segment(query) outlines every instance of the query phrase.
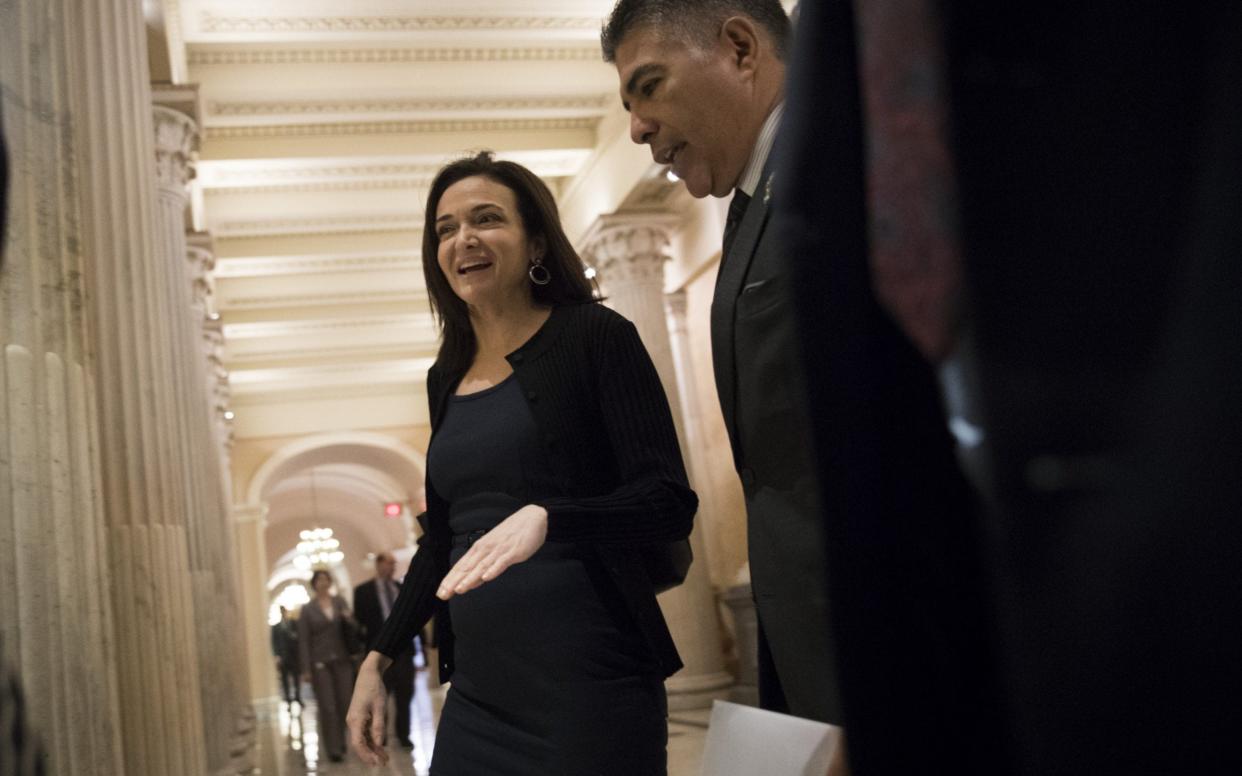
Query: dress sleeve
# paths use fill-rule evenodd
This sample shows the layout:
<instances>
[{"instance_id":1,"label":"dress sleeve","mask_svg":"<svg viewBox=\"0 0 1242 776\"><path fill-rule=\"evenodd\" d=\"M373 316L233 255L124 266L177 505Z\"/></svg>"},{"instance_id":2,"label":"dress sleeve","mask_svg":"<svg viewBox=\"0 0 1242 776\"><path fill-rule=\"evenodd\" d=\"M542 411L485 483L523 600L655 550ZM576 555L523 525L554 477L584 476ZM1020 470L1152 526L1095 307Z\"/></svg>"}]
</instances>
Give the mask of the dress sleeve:
<instances>
[{"instance_id":1,"label":"dress sleeve","mask_svg":"<svg viewBox=\"0 0 1242 776\"><path fill-rule=\"evenodd\" d=\"M394 659L408 650L413 638L431 617L439 603L435 593L447 570L440 568L430 532L426 532L419 540L419 549L414 555L391 611L374 643L373 649Z\"/></svg>"},{"instance_id":2,"label":"dress sleeve","mask_svg":"<svg viewBox=\"0 0 1242 776\"><path fill-rule=\"evenodd\" d=\"M654 366L633 324L619 317L612 320L606 330L597 355L596 393L606 432L616 460L622 485L610 493L587 497L556 497L536 502L548 511L548 541L585 541L616 544L635 544L682 539L689 536L699 499L690 489L668 401Z\"/></svg>"}]
</instances>

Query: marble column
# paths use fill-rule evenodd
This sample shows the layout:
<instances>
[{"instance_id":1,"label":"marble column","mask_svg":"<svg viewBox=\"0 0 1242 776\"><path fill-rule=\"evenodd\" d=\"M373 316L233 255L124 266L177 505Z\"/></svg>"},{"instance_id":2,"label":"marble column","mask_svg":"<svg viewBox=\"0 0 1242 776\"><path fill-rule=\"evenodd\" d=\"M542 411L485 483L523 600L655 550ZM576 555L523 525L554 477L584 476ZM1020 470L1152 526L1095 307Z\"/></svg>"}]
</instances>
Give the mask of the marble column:
<instances>
[{"instance_id":1,"label":"marble column","mask_svg":"<svg viewBox=\"0 0 1242 776\"><path fill-rule=\"evenodd\" d=\"M265 539L267 504L242 504L233 506L233 515L238 561L240 567L250 684L250 697L255 700L269 699L276 692L277 686L270 646L270 631L267 623L268 603L267 584L268 574Z\"/></svg>"},{"instance_id":2,"label":"marble column","mask_svg":"<svg viewBox=\"0 0 1242 776\"><path fill-rule=\"evenodd\" d=\"M187 254L192 300L190 307L191 336L201 354L193 374L197 389L201 423L197 430L201 486L207 502L202 513L210 518L203 525L203 541L207 548L202 568L205 573L200 586L210 590L218 628L209 641L214 646L217 701L221 708L238 708L241 714L236 725L223 714L218 722L233 759L248 742L239 738L239 731L247 733L252 715L250 704L245 632L242 620L244 609L232 525L229 450L219 426L227 409L227 394L220 395L222 381L227 392L227 374L223 368L223 335L219 317L214 311L212 273L215 263L214 245L210 233L196 232L187 235Z\"/></svg>"},{"instance_id":3,"label":"marble column","mask_svg":"<svg viewBox=\"0 0 1242 776\"><path fill-rule=\"evenodd\" d=\"M74 103L75 4L59 0L4 0L0 7L0 99L10 161L8 231L0 277L0 658L20 680L28 700L26 726L38 742L45 772L99 775L124 773L111 601L107 545L100 493L95 394L83 312L87 258L83 252L78 162L84 153L74 129L85 121Z\"/></svg>"},{"instance_id":4,"label":"marble column","mask_svg":"<svg viewBox=\"0 0 1242 776\"><path fill-rule=\"evenodd\" d=\"M680 389L685 438L692 453L687 460L693 478L699 485L700 515L717 513L722 507L718 493L711 487L712 479L703 453L709 444L703 425L702 403L696 399L700 396L691 349L691 342L687 316L687 294L683 289L666 295L668 319L673 355ZM737 680L729 692L729 700L758 706L757 616L752 598L750 584L731 586L720 593L720 600L732 615L733 637L737 660Z\"/></svg>"},{"instance_id":5,"label":"marble column","mask_svg":"<svg viewBox=\"0 0 1242 776\"><path fill-rule=\"evenodd\" d=\"M160 222L169 203L160 196L142 4L125 0L91 0L73 5L75 112L84 118L75 127L81 150L82 247L87 257L91 343L96 374L102 493L114 579L112 587L126 774L204 774L206 767L193 600L190 583L187 508L191 495L190 467L179 435L180 389L176 315L184 313L182 297L174 292L168 226Z\"/></svg>"},{"instance_id":6,"label":"marble column","mask_svg":"<svg viewBox=\"0 0 1242 776\"><path fill-rule=\"evenodd\" d=\"M669 400L688 470L694 478L693 450L686 435L679 386L665 310L664 276L670 233L678 221L676 216L648 213L602 215L585 235L583 257L595 270L608 304L635 324L660 377ZM700 520L696 524L690 540L696 558L684 583L658 597L685 666L667 681L670 710L708 707L713 699L725 697L734 679L724 668L723 652L714 596L709 579Z\"/></svg>"}]
</instances>

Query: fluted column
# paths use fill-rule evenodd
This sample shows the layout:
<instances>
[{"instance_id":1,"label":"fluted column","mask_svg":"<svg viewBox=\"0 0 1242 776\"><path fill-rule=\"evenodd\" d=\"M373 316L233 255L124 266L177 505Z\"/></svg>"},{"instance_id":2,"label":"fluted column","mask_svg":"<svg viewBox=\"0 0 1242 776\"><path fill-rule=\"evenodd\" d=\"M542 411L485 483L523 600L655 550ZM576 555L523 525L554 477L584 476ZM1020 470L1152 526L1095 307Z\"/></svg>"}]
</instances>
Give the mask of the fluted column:
<instances>
[{"instance_id":1,"label":"fluted column","mask_svg":"<svg viewBox=\"0 0 1242 776\"><path fill-rule=\"evenodd\" d=\"M6 0L0 3L0 93L10 160L9 228L0 275L0 592L0 657L22 681L28 702L27 727L41 743L46 773L103 776L123 772L109 570L99 483L98 445L91 432L95 427L95 392L85 340L82 234L77 161L84 153L72 129L82 121L73 101L74 5L60 0ZM4 720L3 731L7 736L11 720Z\"/></svg>"},{"instance_id":2,"label":"fluted column","mask_svg":"<svg viewBox=\"0 0 1242 776\"><path fill-rule=\"evenodd\" d=\"M210 590L216 631L210 638L200 637L200 643L209 642L213 647L212 679L217 697L211 702L205 701L208 708L236 708L249 715L249 687L239 570L234 543L231 509L231 484L229 480L229 451L217 427L227 407L219 407L219 385L222 379L227 387L227 375L223 369L223 332L212 303L213 286L211 276L216 261L211 234L196 232L187 235L187 257L192 298L189 317L191 334L199 356L193 372L201 418L196 433L201 490L205 496L202 540L206 548L201 586ZM214 744L226 749L236 749L236 728L226 714L220 714L215 735L223 737Z\"/></svg>"},{"instance_id":3,"label":"fluted column","mask_svg":"<svg viewBox=\"0 0 1242 776\"><path fill-rule=\"evenodd\" d=\"M607 304L634 323L664 385L692 480L694 472L693 449L686 434L679 387L664 305L664 266L668 258L669 231L678 222L674 216L643 213L602 216L590 229L584 241L584 259L597 270L599 281L608 299ZM667 682L670 710L696 708L709 706L713 698L724 698L733 679L725 670L714 595L709 580L701 524L697 519L690 543L696 558L684 583L658 597L685 666Z\"/></svg>"},{"instance_id":4,"label":"fluted column","mask_svg":"<svg viewBox=\"0 0 1242 776\"><path fill-rule=\"evenodd\" d=\"M215 569L210 537L212 495L201 472L206 440L200 432L207 427L206 401L200 390L197 327L193 317L193 289L188 270L185 214L189 199L189 183L193 175L192 161L198 142L198 127L192 118L184 113L158 104L152 108L158 193L157 226L161 261L165 264L168 336L175 388L173 396L175 443L179 446L184 469L180 472L189 574L179 595L190 600L195 615L189 631L177 634L180 661L191 667L200 703L187 711L184 735L206 750L208 768L219 766L227 756L227 736L220 742L220 719L229 713L218 694L221 678L215 662L220 652L212 646L222 635L214 598ZM193 86L175 91L188 92L193 99Z\"/></svg>"},{"instance_id":5,"label":"fluted column","mask_svg":"<svg viewBox=\"0 0 1242 776\"><path fill-rule=\"evenodd\" d=\"M194 627L195 612L189 582L189 554L186 517L191 485L186 453L178 436L181 405L175 316L183 311L183 297L175 293L168 229L162 222L160 198L142 4L125 0L90 0L74 5L76 42L74 79L82 166L83 244L87 257L93 355L98 377L97 398L103 493L114 573L113 598L126 774L203 774L206 769Z\"/></svg>"},{"instance_id":6,"label":"fluted column","mask_svg":"<svg viewBox=\"0 0 1242 776\"><path fill-rule=\"evenodd\" d=\"M268 575L265 539L267 508L265 504L243 504L234 506L233 515L238 561L240 567L250 684L250 697L256 700L270 698L276 690L276 681L270 649L270 633L267 623L268 596L266 587Z\"/></svg>"}]
</instances>

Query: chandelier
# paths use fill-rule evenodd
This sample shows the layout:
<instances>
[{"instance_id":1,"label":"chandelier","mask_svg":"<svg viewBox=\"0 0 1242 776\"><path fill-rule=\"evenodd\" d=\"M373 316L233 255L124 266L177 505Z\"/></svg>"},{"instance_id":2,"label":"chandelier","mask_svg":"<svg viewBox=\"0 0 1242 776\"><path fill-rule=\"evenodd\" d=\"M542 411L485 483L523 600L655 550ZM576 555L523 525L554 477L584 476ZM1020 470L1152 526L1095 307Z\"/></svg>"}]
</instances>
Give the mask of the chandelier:
<instances>
[{"instance_id":1,"label":"chandelier","mask_svg":"<svg viewBox=\"0 0 1242 776\"><path fill-rule=\"evenodd\" d=\"M297 554L293 560L295 566L304 571L314 568L323 568L338 564L343 561L344 555L340 548L340 542L333 535L332 528L315 528L308 530L302 530L299 535L300 540L296 548ZM314 468L311 472L311 490L313 518L318 521L317 493Z\"/></svg>"}]
</instances>

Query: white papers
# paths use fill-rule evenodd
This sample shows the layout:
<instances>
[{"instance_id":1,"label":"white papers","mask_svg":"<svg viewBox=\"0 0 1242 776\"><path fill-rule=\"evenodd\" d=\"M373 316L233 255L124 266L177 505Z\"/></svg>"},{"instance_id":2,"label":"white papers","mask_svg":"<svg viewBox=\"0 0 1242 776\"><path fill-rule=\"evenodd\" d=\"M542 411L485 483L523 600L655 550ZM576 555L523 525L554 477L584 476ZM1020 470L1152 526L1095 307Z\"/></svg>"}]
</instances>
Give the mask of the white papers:
<instances>
[{"instance_id":1,"label":"white papers","mask_svg":"<svg viewBox=\"0 0 1242 776\"><path fill-rule=\"evenodd\" d=\"M814 721L717 700L714 704L709 724L701 776L824 776L841 735L841 728Z\"/></svg>"}]
</instances>

